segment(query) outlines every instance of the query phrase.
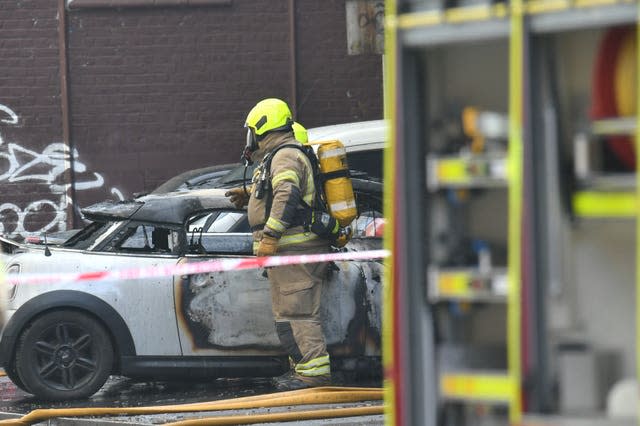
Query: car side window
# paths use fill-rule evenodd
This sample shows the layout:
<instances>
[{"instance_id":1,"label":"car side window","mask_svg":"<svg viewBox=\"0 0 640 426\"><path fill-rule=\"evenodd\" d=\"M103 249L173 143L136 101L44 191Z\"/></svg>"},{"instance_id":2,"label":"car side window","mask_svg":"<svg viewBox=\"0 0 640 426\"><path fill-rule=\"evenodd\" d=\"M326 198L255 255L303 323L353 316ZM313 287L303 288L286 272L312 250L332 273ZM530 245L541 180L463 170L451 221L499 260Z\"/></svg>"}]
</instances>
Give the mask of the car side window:
<instances>
[{"instance_id":1,"label":"car side window","mask_svg":"<svg viewBox=\"0 0 640 426\"><path fill-rule=\"evenodd\" d=\"M131 224L119 231L112 242L104 248L108 251L119 251L127 253L154 253L169 254L176 253L178 249L179 239L179 235L177 231L158 226L147 224Z\"/></svg>"},{"instance_id":2,"label":"car side window","mask_svg":"<svg viewBox=\"0 0 640 426\"><path fill-rule=\"evenodd\" d=\"M245 255L252 254L252 238L246 212L242 212L229 210L218 210L210 212L201 213L191 218L187 224L187 230L190 248L191 252L197 252L209 254L238 255Z\"/></svg>"},{"instance_id":3,"label":"car side window","mask_svg":"<svg viewBox=\"0 0 640 426\"><path fill-rule=\"evenodd\" d=\"M223 211L210 212L199 215L192 219L189 223L187 233L195 232L199 232L201 227L203 233L246 233L250 232L247 216L245 212L231 211Z\"/></svg>"}]
</instances>

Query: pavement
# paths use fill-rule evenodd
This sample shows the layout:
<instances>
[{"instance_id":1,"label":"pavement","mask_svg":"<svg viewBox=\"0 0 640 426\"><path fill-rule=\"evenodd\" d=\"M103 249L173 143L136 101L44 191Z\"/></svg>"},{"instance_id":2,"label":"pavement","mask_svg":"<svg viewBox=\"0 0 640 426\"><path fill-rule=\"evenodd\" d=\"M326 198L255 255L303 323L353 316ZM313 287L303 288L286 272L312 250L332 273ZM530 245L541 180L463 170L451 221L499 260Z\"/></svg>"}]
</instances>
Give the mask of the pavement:
<instances>
[{"instance_id":1,"label":"pavement","mask_svg":"<svg viewBox=\"0 0 640 426\"><path fill-rule=\"evenodd\" d=\"M293 412L292 407L280 407L279 408L248 410L232 410L224 412L209 412L131 416L75 418L62 417L39 423L35 425L93 426L104 425L148 425L163 424L195 419L213 418L232 415L246 416L259 414ZM600 415L590 417L542 416L530 415L525 417L521 426L634 426L638 424L635 419L609 419ZM380 415L345 417L333 419L311 420L303 420L287 422L251 423L260 426L316 426L331 425L352 426L365 425L378 426L384 425L384 416ZM466 426L506 426L506 422L495 420L478 420ZM0 413L0 419L18 419L22 415L9 413ZM299 408L308 410L317 409L326 409L327 405L309 405ZM361 406L363 404L341 404L340 407Z\"/></svg>"},{"instance_id":2,"label":"pavement","mask_svg":"<svg viewBox=\"0 0 640 426\"><path fill-rule=\"evenodd\" d=\"M187 420L222 417L227 416L245 416L275 413L291 412L297 410L327 409L326 405L297 406L295 410L290 407L282 407L266 409L246 410L232 410L221 412L207 412L134 416L85 417L61 417L37 423L36 425L91 426L106 425L146 425L163 424ZM384 415L372 415L370 416L344 417L332 419L310 420L303 420L287 422L252 423L253 425L312 426L332 425L349 426L365 425L378 426L384 425ZM9 413L0 413L0 419L19 419L21 415ZM333 408L340 408L352 406L363 406L354 404L342 404L338 407L334 405Z\"/></svg>"}]
</instances>

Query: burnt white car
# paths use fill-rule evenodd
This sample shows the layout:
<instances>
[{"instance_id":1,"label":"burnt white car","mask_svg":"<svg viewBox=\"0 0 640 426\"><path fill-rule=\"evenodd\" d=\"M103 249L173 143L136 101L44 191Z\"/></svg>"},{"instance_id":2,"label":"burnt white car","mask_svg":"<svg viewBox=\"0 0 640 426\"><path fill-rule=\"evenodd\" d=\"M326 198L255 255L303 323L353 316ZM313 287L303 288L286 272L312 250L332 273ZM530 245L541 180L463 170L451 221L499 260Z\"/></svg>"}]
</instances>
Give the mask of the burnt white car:
<instances>
[{"instance_id":1,"label":"burnt white car","mask_svg":"<svg viewBox=\"0 0 640 426\"><path fill-rule=\"evenodd\" d=\"M18 387L43 399L57 400L83 398L94 394L111 375L158 379L232 377L266 377L281 374L288 369L288 359L279 343L271 310L269 284L263 270L253 269L122 281L106 280L59 281L45 284L19 284L9 289L8 320L0 340L0 362L9 377ZM90 224L61 245L22 244L0 237L5 266L8 274L90 272L172 265L209 260L216 258L252 256L252 242L245 210L238 210L223 196L225 189L203 189L140 197L132 201L99 203L82 211ZM381 262L372 260L336 262L326 280L322 312L333 368L347 370L379 368L381 319ZM344 250L379 249L381 240L369 231L380 219L380 183L354 179L360 215L353 223L357 234Z\"/></svg>"}]
</instances>

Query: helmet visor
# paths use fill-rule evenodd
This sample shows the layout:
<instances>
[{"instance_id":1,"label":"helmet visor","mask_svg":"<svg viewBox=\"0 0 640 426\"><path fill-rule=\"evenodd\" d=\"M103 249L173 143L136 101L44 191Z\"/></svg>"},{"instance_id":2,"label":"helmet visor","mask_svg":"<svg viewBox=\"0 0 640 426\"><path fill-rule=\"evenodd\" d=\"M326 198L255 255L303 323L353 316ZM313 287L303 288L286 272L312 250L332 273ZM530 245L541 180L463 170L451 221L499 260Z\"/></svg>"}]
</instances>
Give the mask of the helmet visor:
<instances>
[{"instance_id":1,"label":"helmet visor","mask_svg":"<svg viewBox=\"0 0 640 426\"><path fill-rule=\"evenodd\" d=\"M251 127L244 125L247 129L246 142L244 150L242 156L242 160L247 164L252 164L251 155L257 148L257 143L255 135L251 128Z\"/></svg>"},{"instance_id":2,"label":"helmet visor","mask_svg":"<svg viewBox=\"0 0 640 426\"><path fill-rule=\"evenodd\" d=\"M247 149L253 149L256 142L255 141L255 136L253 133L251 128L247 126L246 144L245 147Z\"/></svg>"}]
</instances>

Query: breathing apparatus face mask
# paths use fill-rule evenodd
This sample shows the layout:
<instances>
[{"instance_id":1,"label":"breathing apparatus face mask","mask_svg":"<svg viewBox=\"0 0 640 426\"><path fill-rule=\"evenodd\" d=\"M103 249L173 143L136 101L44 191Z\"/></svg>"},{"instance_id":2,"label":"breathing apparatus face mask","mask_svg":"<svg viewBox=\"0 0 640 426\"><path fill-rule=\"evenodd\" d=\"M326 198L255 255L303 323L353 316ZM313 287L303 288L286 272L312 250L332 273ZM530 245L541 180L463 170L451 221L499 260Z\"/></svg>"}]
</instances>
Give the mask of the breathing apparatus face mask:
<instances>
[{"instance_id":1,"label":"breathing apparatus face mask","mask_svg":"<svg viewBox=\"0 0 640 426\"><path fill-rule=\"evenodd\" d=\"M258 148L257 139L251 127L244 125L247 129L246 143L241 159L246 165L252 165L253 163L251 156Z\"/></svg>"}]
</instances>

